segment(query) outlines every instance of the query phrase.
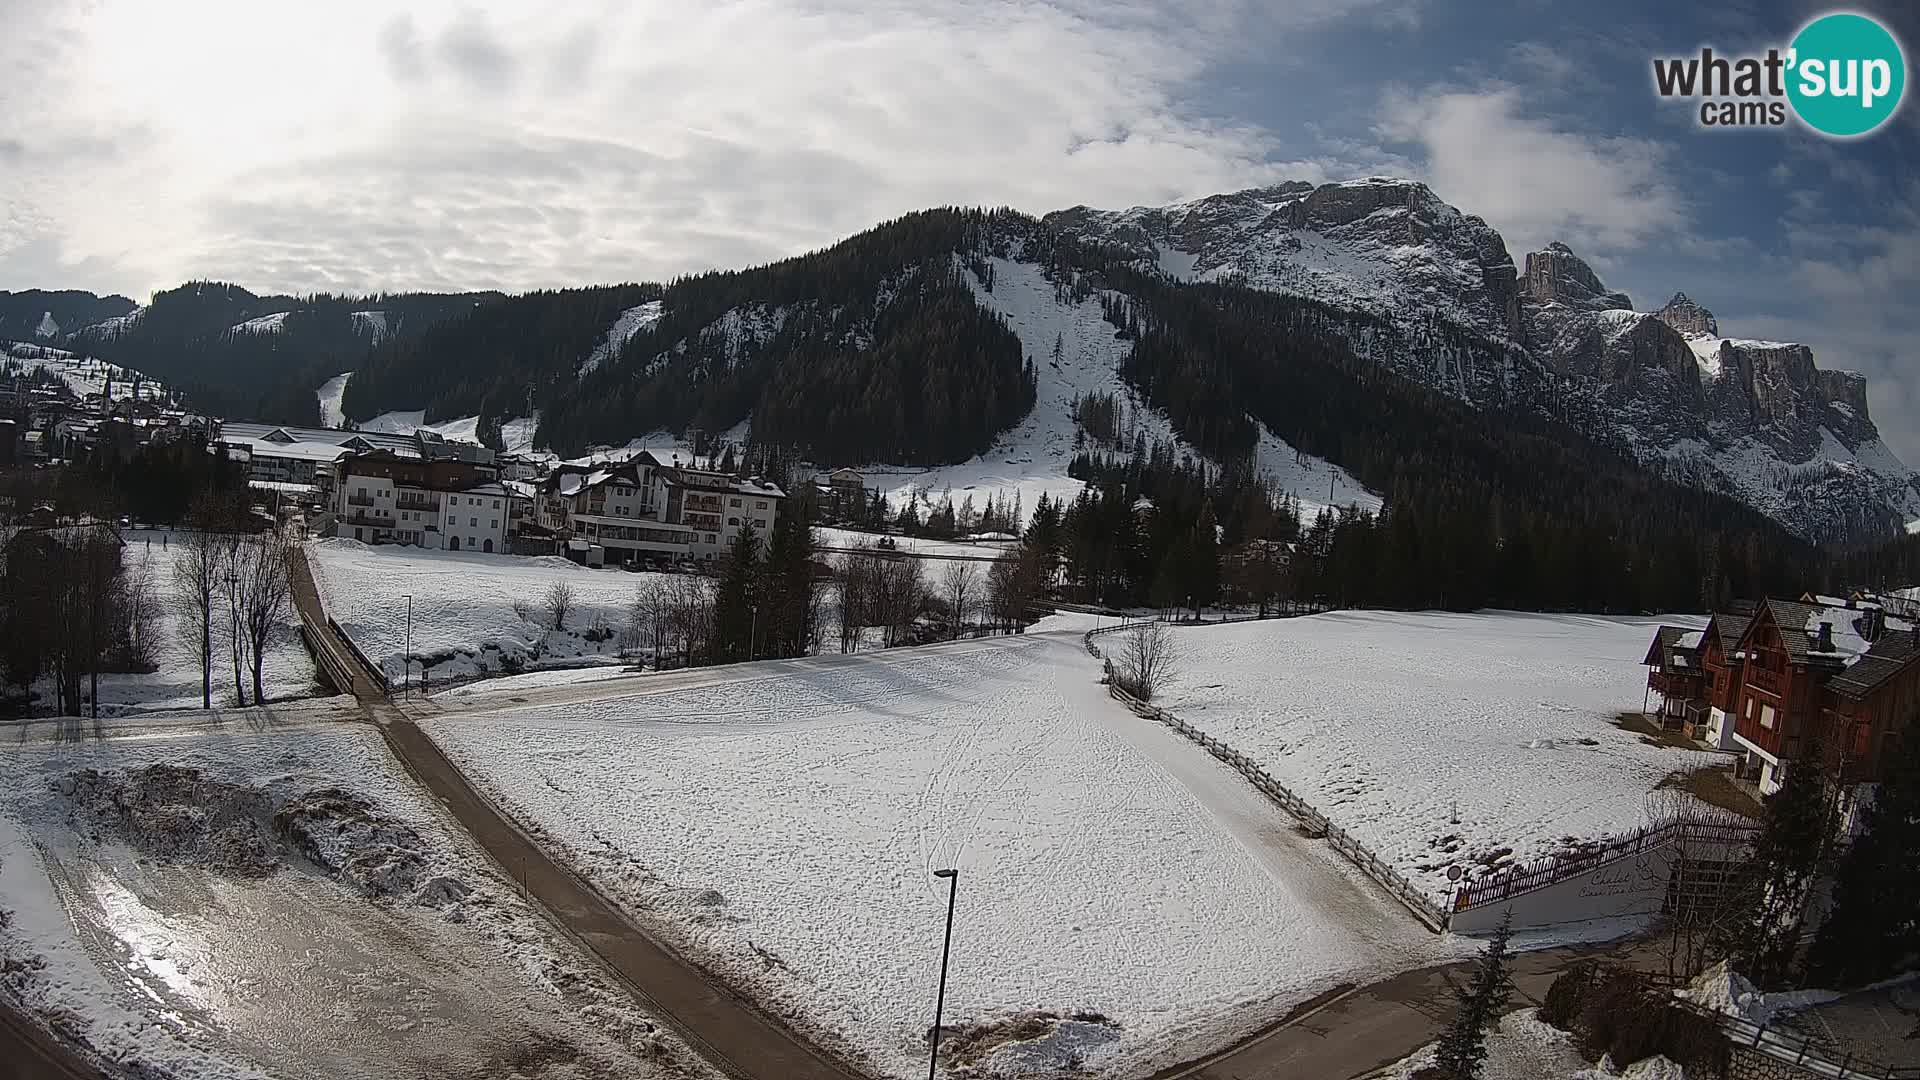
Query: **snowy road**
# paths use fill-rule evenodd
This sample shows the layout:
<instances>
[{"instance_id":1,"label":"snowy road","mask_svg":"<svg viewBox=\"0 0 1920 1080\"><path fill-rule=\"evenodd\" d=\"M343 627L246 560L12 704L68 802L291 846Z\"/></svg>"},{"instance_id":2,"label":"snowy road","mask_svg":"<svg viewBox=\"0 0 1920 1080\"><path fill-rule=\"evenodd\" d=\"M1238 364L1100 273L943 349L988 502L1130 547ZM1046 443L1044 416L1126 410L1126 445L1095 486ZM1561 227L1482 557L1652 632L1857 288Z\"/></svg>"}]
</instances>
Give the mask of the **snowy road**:
<instances>
[{"instance_id":1,"label":"snowy road","mask_svg":"<svg viewBox=\"0 0 1920 1080\"><path fill-rule=\"evenodd\" d=\"M992 1025L1027 1010L1101 1015L1058 1038L1002 1048L1044 1068L1078 1056L1107 1075L1133 1074L1217 1048L1327 987L1438 961L1453 954L1323 846L1298 836L1293 821L1220 764L1109 700L1076 635L1039 634L884 652L443 697L422 724L455 762L532 832L649 927L737 986L876 1074L905 1075L922 1066L944 898L930 871L953 864L962 871L948 1018Z\"/></svg>"}]
</instances>

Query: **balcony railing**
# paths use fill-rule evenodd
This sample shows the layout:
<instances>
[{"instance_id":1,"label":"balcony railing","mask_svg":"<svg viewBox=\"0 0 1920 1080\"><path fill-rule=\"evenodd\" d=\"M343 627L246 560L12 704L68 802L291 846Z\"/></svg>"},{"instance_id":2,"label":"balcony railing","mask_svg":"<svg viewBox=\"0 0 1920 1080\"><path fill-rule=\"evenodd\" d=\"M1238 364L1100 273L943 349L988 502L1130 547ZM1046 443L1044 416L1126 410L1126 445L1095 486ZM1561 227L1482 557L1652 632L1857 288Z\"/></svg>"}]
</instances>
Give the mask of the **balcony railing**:
<instances>
[{"instance_id":1,"label":"balcony railing","mask_svg":"<svg viewBox=\"0 0 1920 1080\"><path fill-rule=\"evenodd\" d=\"M1648 684L1651 689L1664 695L1680 698L1692 698L1700 696L1704 687L1702 676L1697 673L1672 673L1655 670L1650 672Z\"/></svg>"},{"instance_id":2,"label":"balcony railing","mask_svg":"<svg viewBox=\"0 0 1920 1080\"><path fill-rule=\"evenodd\" d=\"M1749 665L1745 673L1745 682L1776 697L1781 696L1784 692L1786 678L1785 674L1755 665Z\"/></svg>"},{"instance_id":3,"label":"balcony railing","mask_svg":"<svg viewBox=\"0 0 1920 1080\"><path fill-rule=\"evenodd\" d=\"M438 511L441 506L440 500L402 495L396 498L396 506L400 509Z\"/></svg>"},{"instance_id":4,"label":"balcony railing","mask_svg":"<svg viewBox=\"0 0 1920 1080\"><path fill-rule=\"evenodd\" d=\"M374 499L370 496L352 495L347 498L348 505L370 507L374 505Z\"/></svg>"}]
</instances>

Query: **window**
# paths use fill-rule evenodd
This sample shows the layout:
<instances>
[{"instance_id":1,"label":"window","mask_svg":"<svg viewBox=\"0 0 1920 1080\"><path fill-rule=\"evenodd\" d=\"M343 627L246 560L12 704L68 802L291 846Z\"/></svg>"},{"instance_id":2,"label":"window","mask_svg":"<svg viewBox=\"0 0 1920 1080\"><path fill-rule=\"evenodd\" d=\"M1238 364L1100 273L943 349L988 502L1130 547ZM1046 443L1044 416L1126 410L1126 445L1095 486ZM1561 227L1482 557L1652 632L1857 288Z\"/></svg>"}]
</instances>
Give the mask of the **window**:
<instances>
[{"instance_id":1,"label":"window","mask_svg":"<svg viewBox=\"0 0 1920 1080\"><path fill-rule=\"evenodd\" d=\"M738 497L729 499L729 507L738 508L742 506L742 500Z\"/></svg>"},{"instance_id":2,"label":"window","mask_svg":"<svg viewBox=\"0 0 1920 1080\"><path fill-rule=\"evenodd\" d=\"M357 496L364 498L367 494L365 486L359 486L357 489Z\"/></svg>"},{"instance_id":3,"label":"window","mask_svg":"<svg viewBox=\"0 0 1920 1080\"><path fill-rule=\"evenodd\" d=\"M498 510L500 507L500 502L497 498L491 501L491 509Z\"/></svg>"},{"instance_id":4,"label":"window","mask_svg":"<svg viewBox=\"0 0 1920 1080\"><path fill-rule=\"evenodd\" d=\"M457 524L457 517L453 515L449 515L447 519L447 523L449 526L453 526Z\"/></svg>"},{"instance_id":5,"label":"window","mask_svg":"<svg viewBox=\"0 0 1920 1080\"><path fill-rule=\"evenodd\" d=\"M1762 728L1774 729L1777 715L1774 707L1770 705L1763 705L1760 709L1760 721Z\"/></svg>"},{"instance_id":6,"label":"window","mask_svg":"<svg viewBox=\"0 0 1920 1080\"><path fill-rule=\"evenodd\" d=\"M704 534L705 538L704 542L709 545L717 543L717 538L715 534L709 533Z\"/></svg>"},{"instance_id":7,"label":"window","mask_svg":"<svg viewBox=\"0 0 1920 1080\"><path fill-rule=\"evenodd\" d=\"M477 528L477 517L470 517L470 528Z\"/></svg>"},{"instance_id":8,"label":"window","mask_svg":"<svg viewBox=\"0 0 1920 1080\"><path fill-rule=\"evenodd\" d=\"M755 519L754 524L755 527L763 530L767 528L767 523L765 519Z\"/></svg>"},{"instance_id":9,"label":"window","mask_svg":"<svg viewBox=\"0 0 1920 1080\"><path fill-rule=\"evenodd\" d=\"M768 504L766 500L756 500L755 508L762 510L766 509Z\"/></svg>"},{"instance_id":10,"label":"window","mask_svg":"<svg viewBox=\"0 0 1920 1080\"><path fill-rule=\"evenodd\" d=\"M497 518L490 520L490 528L494 529L498 529L499 525L499 522Z\"/></svg>"},{"instance_id":11,"label":"window","mask_svg":"<svg viewBox=\"0 0 1920 1080\"><path fill-rule=\"evenodd\" d=\"M1752 719L1755 714L1755 708L1756 702L1754 698L1748 697L1745 704L1745 715L1748 719Z\"/></svg>"}]
</instances>

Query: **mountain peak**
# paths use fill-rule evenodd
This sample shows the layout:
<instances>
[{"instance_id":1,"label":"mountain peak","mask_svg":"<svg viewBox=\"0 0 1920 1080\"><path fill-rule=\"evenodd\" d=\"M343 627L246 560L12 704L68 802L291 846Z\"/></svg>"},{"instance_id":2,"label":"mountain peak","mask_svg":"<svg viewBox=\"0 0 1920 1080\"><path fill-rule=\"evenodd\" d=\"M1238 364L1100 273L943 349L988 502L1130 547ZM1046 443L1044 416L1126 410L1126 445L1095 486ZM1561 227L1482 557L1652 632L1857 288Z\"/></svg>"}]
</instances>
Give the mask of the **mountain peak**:
<instances>
[{"instance_id":1,"label":"mountain peak","mask_svg":"<svg viewBox=\"0 0 1920 1080\"><path fill-rule=\"evenodd\" d=\"M1593 270L1564 243L1556 241L1540 251L1527 253L1522 290L1528 298L1539 304L1557 303L1590 310L1631 309L1633 304L1626 294L1607 290Z\"/></svg>"},{"instance_id":2,"label":"mountain peak","mask_svg":"<svg viewBox=\"0 0 1920 1080\"><path fill-rule=\"evenodd\" d=\"M1661 320L1680 333L1692 336L1706 335L1717 336L1719 332L1717 322L1711 312L1698 304L1683 292L1677 292L1656 314Z\"/></svg>"}]
</instances>

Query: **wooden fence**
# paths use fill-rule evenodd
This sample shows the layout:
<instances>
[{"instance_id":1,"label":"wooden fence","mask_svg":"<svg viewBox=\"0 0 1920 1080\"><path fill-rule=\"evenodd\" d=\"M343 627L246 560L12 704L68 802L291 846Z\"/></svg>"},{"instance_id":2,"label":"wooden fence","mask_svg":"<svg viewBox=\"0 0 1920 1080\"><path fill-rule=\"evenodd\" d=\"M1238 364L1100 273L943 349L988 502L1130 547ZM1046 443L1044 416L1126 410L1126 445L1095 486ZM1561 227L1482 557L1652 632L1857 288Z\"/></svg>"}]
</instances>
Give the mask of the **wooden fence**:
<instances>
[{"instance_id":1,"label":"wooden fence","mask_svg":"<svg viewBox=\"0 0 1920 1080\"><path fill-rule=\"evenodd\" d=\"M1463 884L1456 893L1453 908L1457 911L1507 901L1518 895L1555 884L1624 858L1634 856L1677 841L1726 844L1750 844L1758 832L1757 826L1709 823L1675 822L1663 825L1646 827L1629 834L1590 845L1577 851L1547 857L1511 867L1499 875Z\"/></svg>"},{"instance_id":2,"label":"wooden fence","mask_svg":"<svg viewBox=\"0 0 1920 1080\"><path fill-rule=\"evenodd\" d=\"M1142 701L1120 688L1112 677L1111 661L1107 661L1109 693L1137 715L1163 723L1208 751L1212 756L1238 771L1257 788L1302 823L1309 833L1327 840L1331 846L1395 897L1421 922L1436 933L1446 930L1449 913L1388 863L1380 859L1355 838L1328 820L1324 815L1231 746L1182 720L1175 714ZM1155 620L1143 619L1090 631L1083 638L1090 655L1105 660L1093 639L1097 636L1131 629Z\"/></svg>"}]
</instances>

